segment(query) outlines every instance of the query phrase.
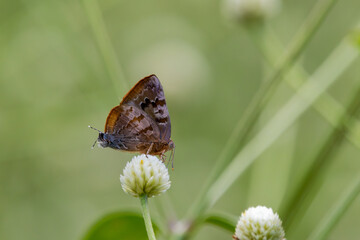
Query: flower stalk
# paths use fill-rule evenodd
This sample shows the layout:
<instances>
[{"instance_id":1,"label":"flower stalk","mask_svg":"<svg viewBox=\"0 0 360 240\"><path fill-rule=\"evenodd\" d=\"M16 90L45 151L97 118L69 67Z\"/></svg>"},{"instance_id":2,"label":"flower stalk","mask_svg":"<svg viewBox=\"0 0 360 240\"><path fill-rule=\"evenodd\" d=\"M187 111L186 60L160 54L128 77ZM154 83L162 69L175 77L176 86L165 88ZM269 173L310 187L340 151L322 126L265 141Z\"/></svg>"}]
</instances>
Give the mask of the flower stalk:
<instances>
[{"instance_id":1,"label":"flower stalk","mask_svg":"<svg viewBox=\"0 0 360 240\"><path fill-rule=\"evenodd\" d=\"M147 233L148 235L149 240L156 240L156 239L152 224L150 214L148 203L148 198L146 194L142 196L141 195L140 199L142 211L143 216Z\"/></svg>"},{"instance_id":2,"label":"flower stalk","mask_svg":"<svg viewBox=\"0 0 360 240\"><path fill-rule=\"evenodd\" d=\"M156 240L155 235L152 224L150 214L148 203L148 198L154 197L163 193L167 191L170 187L171 183L169 177L168 171L166 167L163 162L159 160L156 156L142 154L134 157L131 161L127 163L120 177L121 186L126 193L132 196L140 199L142 211L143 216L148 237L151 240Z\"/></svg>"}]
</instances>

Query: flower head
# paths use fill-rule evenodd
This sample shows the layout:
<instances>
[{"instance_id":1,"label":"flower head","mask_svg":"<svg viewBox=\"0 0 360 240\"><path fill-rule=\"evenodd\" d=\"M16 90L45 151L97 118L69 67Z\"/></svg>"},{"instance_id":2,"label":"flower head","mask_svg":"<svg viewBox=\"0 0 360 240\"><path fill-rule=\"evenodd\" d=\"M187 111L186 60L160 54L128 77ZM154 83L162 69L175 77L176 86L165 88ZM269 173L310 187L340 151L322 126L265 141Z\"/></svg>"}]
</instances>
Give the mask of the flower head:
<instances>
[{"instance_id":1,"label":"flower head","mask_svg":"<svg viewBox=\"0 0 360 240\"><path fill-rule=\"evenodd\" d=\"M159 160L156 156L141 154L143 155L136 156L129 162L126 165L123 171L123 175L120 175L120 180L123 190L127 193L135 197L140 197L146 194L149 198L160 194L166 191L170 188L170 183L168 171L166 167L163 162Z\"/></svg>"},{"instance_id":2,"label":"flower head","mask_svg":"<svg viewBox=\"0 0 360 240\"><path fill-rule=\"evenodd\" d=\"M284 231L282 227L282 223L277 213L274 213L272 209L262 206L258 206L256 207L252 207L243 212L237 224L235 232L234 239L239 240L261 240L265 239L270 240L285 240L285 235Z\"/></svg>"},{"instance_id":3,"label":"flower head","mask_svg":"<svg viewBox=\"0 0 360 240\"><path fill-rule=\"evenodd\" d=\"M225 0L225 10L227 14L231 17L243 22L253 22L257 21L262 20L272 15L277 12L281 4L280 0Z\"/></svg>"}]
</instances>

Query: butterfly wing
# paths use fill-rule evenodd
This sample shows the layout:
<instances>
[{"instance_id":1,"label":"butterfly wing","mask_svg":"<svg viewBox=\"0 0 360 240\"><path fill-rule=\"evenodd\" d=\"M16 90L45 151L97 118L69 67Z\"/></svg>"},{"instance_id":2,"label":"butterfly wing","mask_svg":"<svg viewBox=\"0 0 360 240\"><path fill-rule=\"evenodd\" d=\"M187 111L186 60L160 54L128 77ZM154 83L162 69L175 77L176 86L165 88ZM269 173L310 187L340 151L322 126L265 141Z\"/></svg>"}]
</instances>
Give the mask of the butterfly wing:
<instances>
[{"instance_id":1,"label":"butterfly wing","mask_svg":"<svg viewBox=\"0 0 360 240\"><path fill-rule=\"evenodd\" d=\"M115 136L119 140L120 148L124 150L131 151L140 151L149 148L150 144L159 140L160 134L159 128L149 116L141 110L134 106L129 105L125 104L121 104L121 105L114 107L110 112L107 118L105 126L105 133Z\"/></svg>"},{"instance_id":2,"label":"butterfly wing","mask_svg":"<svg viewBox=\"0 0 360 240\"><path fill-rule=\"evenodd\" d=\"M167 108L164 94L162 86L158 78L154 75L149 75L151 76L146 77L141 80L129 91L120 104L120 106L123 105L133 106L146 113L155 123L160 131L160 135L158 141L163 141L167 142L170 140L171 132L171 125L169 113Z\"/></svg>"}]
</instances>

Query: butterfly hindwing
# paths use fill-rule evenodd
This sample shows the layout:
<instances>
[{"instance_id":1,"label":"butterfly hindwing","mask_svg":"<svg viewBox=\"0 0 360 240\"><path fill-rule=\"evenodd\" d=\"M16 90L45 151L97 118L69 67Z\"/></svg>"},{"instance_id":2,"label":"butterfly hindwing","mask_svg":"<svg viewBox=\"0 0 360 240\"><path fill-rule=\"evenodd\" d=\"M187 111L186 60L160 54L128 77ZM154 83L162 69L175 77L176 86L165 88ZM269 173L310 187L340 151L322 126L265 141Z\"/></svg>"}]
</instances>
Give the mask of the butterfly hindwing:
<instances>
[{"instance_id":1,"label":"butterfly hindwing","mask_svg":"<svg viewBox=\"0 0 360 240\"><path fill-rule=\"evenodd\" d=\"M107 119L105 127L105 133L118 136L117 138L121 140L124 150L133 151L138 151L144 148L148 148L151 143L159 140L160 134L158 127L150 117L145 114L141 110L134 106L130 106L126 104L122 104L113 108L110 112Z\"/></svg>"},{"instance_id":2,"label":"butterfly hindwing","mask_svg":"<svg viewBox=\"0 0 360 240\"><path fill-rule=\"evenodd\" d=\"M119 106L126 105L133 106L146 113L154 122L159 128L160 134L158 141L169 141L171 134L171 125L169 113L167 108L164 94L162 86L158 78L154 74L144 78L137 83L128 93L123 99Z\"/></svg>"}]
</instances>

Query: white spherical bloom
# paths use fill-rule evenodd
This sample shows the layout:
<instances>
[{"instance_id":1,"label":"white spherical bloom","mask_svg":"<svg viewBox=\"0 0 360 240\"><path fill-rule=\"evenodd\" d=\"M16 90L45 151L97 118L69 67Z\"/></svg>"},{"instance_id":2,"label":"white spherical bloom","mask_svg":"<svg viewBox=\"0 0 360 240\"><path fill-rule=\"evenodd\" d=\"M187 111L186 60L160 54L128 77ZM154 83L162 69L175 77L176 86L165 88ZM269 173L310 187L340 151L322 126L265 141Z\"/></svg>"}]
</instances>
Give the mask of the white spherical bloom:
<instances>
[{"instance_id":1,"label":"white spherical bloom","mask_svg":"<svg viewBox=\"0 0 360 240\"><path fill-rule=\"evenodd\" d=\"M235 232L234 239L241 240L285 240L285 235L284 231L282 227L282 222L279 217L277 213L274 213L272 209L262 206L258 206L256 207L252 207L243 212L237 224Z\"/></svg>"},{"instance_id":2,"label":"white spherical bloom","mask_svg":"<svg viewBox=\"0 0 360 240\"><path fill-rule=\"evenodd\" d=\"M123 171L123 175L120 175L120 180L123 190L127 193L135 197L140 197L146 194L149 198L160 194L166 191L170 188L170 183L169 177L168 170L162 161L161 161L155 156L148 155L142 154L143 155L136 156L129 162L126 165Z\"/></svg>"},{"instance_id":3,"label":"white spherical bloom","mask_svg":"<svg viewBox=\"0 0 360 240\"><path fill-rule=\"evenodd\" d=\"M230 15L230 17L246 22L251 22L255 21L262 20L273 15L280 9L281 5L281 0L225 0L225 10L226 14Z\"/></svg>"}]
</instances>

